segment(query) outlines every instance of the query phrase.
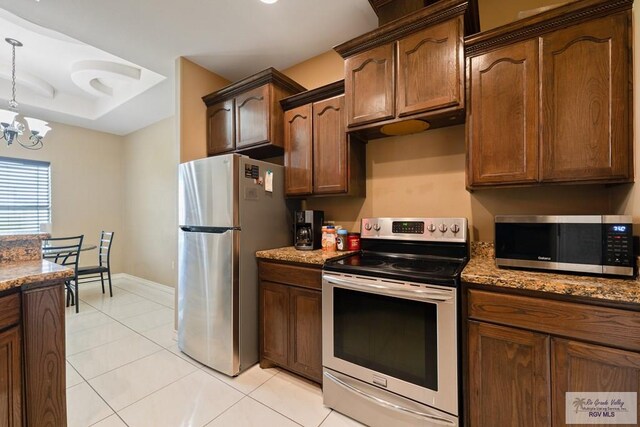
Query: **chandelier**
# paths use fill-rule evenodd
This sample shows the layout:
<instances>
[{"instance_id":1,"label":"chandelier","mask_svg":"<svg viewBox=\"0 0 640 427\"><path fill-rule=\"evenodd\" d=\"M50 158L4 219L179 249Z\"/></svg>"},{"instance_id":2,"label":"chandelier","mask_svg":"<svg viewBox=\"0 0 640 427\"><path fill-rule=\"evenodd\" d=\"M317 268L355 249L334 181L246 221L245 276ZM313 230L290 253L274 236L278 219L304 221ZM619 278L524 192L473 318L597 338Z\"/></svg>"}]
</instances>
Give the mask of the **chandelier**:
<instances>
[{"instance_id":1,"label":"chandelier","mask_svg":"<svg viewBox=\"0 0 640 427\"><path fill-rule=\"evenodd\" d=\"M33 118L23 117L27 122L30 131L28 139L28 142L23 142L18 138L25 132L25 125L16 118L18 114L18 104L16 101L16 83L15 48L23 46L20 41L10 38L4 40L12 46L12 99L8 102L9 110L0 109L0 139L5 139L8 146L15 142L25 148L35 150L40 149L44 146L42 141L46 134L51 129L45 121Z\"/></svg>"}]
</instances>

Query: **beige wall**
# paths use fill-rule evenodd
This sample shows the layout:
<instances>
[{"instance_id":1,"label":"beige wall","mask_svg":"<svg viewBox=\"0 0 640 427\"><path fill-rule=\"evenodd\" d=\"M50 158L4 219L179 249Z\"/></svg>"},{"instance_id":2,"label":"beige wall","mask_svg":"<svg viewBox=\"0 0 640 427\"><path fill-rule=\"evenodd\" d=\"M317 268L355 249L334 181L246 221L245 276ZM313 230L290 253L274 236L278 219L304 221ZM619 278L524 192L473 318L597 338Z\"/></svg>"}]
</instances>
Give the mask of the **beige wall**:
<instances>
[{"instance_id":1,"label":"beige wall","mask_svg":"<svg viewBox=\"0 0 640 427\"><path fill-rule=\"evenodd\" d=\"M177 172L179 160L179 149L175 137L175 117L170 117L124 137L123 146L123 156L124 178L123 185L124 201L123 206L124 228L123 242L126 246L126 257L123 269L129 274L170 286L175 286L177 282L177 191Z\"/></svg>"},{"instance_id":2,"label":"beige wall","mask_svg":"<svg viewBox=\"0 0 640 427\"><path fill-rule=\"evenodd\" d=\"M527 11L542 7L567 3L574 0L518 0L514 1L496 0L478 0L479 13L480 17L481 30L484 31L512 22L518 19L518 13L522 11Z\"/></svg>"},{"instance_id":3,"label":"beige wall","mask_svg":"<svg viewBox=\"0 0 640 427\"><path fill-rule=\"evenodd\" d=\"M179 119L177 126L177 131L180 144L180 163L206 157L206 107L201 98L206 95L229 84L229 81L180 56L176 61L176 77L177 81L176 88L176 108Z\"/></svg>"},{"instance_id":4,"label":"beige wall","mask_svg":"<svg viewBox=\"0 0 640 427\"><path fill-rule=\"evenodd\" d=\"M46 136L43 149L35 151L24 149L17 144L7 147L3 140L0 144L0 156L23 158L47 161L51 162L52 200L52 233L53 237L84 234L86 244L98 244L101 230L114 231L115 235L112 251L112 268L114 272L122 272L126 248L123 237L122 198L124 185L122 164L123 142L121 137L109 134L57 123L50 123L52 129ZM80 262L84 265L97 263L97 250L81 253Z\"/></svg>"},{"instance_id":5,"label":"beige wall","mask_svg":"<svg viewBox=\"0 0 640 427\"><path fill-rule=\"evenodd\" d=\"M340 55L331 50L300 63L286 69L282 70L283 73L308 89L313 89L339 80L344 79L344 61Z\"/></svg>"}]
</instances>

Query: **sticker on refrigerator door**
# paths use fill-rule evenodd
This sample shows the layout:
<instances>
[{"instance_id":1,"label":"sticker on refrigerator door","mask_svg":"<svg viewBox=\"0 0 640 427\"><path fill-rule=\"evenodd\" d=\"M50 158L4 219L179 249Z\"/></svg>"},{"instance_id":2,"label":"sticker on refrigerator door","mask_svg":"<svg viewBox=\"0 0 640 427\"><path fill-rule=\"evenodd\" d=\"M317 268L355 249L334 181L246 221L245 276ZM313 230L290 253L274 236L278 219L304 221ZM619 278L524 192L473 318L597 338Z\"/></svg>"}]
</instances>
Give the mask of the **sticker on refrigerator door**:
<instances>
[{"instance_id":1,"label":"sticker on refrigerator door","mask_svg":"<svg viewBox=\"0 0 640 427\"><path fill-rule=\"evenodd\" d=\"M273 192L273 171L269 170L267 170L265 174L265 191L268 192Z\"/></svg>"},{"instance_id":2,"label":"sticker on refrigerator door","mask_svg":"<svg viewBox=\"0 0 640 427\"><path fill-rule=\"evenodd\" d=\"M258 179L259 177L259 166L255 165L245 164L245 178L254 179Z\"/></svg>"}]
</instances>

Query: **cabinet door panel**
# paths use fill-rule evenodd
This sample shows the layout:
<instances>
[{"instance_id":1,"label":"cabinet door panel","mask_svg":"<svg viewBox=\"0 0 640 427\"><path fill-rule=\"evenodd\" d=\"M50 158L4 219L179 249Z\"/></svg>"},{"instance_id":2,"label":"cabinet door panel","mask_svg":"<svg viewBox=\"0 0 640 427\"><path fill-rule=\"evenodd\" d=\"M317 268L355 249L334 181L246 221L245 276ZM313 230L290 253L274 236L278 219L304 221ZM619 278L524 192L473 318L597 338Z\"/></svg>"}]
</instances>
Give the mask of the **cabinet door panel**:
<instances>
[{"instance_id":1,"label":"cabinet door panel","mask_svg":"<svg viewBox=\"0 0 640 427\"><path fill-rule=\"evenodd\" d=\"M538 175L538 48L536 39L511 45L470 59L471 112L468 133L468 148L469 152L468 167L468 179L470 185L537 182Z\"/></svg>"},{"instance_id":2,"label":"cabinet door panel","mask_svg":"<svg viewBox=\"0 0 640 427\"><path fill-rule=\"evenodd\" d=\"M541 40L542 46L541 80L542 86L542 181L548 181L625 179L630 176L629 103L629 58L627 14L619 14L571 27L545 35Z\"/></svg>"},{"instance_id":3,"label":"cabinet door panel","mask_svg":"<svg viewBox=\"0 0 640 427\"><path fill-rule=\"evenodd\" d=\"M284 154L285 176L285 191L286 195L302 195L311 194L313 187L313 161L312 106L310 103L285 112L284 115Z\"/></svg>"},{"instance_id":4,"label":"cabinet door panel","mask_svg":"<svg viewBox=\"0 0 640 427\"><path fill-rule=\"evenodd\" d=\"M290 324L290 367L298 372L303 373L321 382L322 376L322 353L321 292L296 288L290 288L291 317Z\"/></svg>"},{"instance_id":5,"label":"cabinet door panel","mask_svg":"<svg viewBox=\"0 0 640 427\"><path fill-rule=\"evenodd\" d=\"M15 327L0 333L0 426L6 426L17 427L22 425L22 359L20 331L20 327Z\"/></svg>"},{"instance_id":6,"label":"cabinet door panel","mask_svg":"<svg viewBox=\"0 0 640 427\"><path fill-rule=\"evenodd\" d=\"M386 44L345 59L345 94L347 101L347 123L349 127L392 118L395 116L394 98L395 94L394 63L394 44Z\"/></svg>"},{"instance_id":7,"label":"cabinet door panel","mask_svg":"<svg viewBox=\"0 0 640 427\"><path fill-rule=\"evenodd\" d=\"M469 362L469 425L476 427L510 427L514 426L525 427L529 426L546 427L550 425L551 407L550 403L549 382L549 336L511 328L470 321L468 338Z\"/></svg>"},{"instance_id":8,"label":"cabinet door panel","mask_svg":"<svg viewBox=\"0 0 640 427\"><path fill-rule=\"evenodd\" d=\"M313 104L313 115L314 193L320 194L341 193L348 191L347 138L344 123L344 95L321 101Z\"/></svg>"},{"instance_id":9,"label":"cabinet door panel","mask_svg":"<svg viewBox=\"0 0 640 427\"><path fill-rule=\"evenodd\" d=\"M262 281L260 284L260 303L262 312L261 335L261 341L262 355L272 361L279 364L287 365L288 361L289 325L289 287L274 283Z\"/></svg>"},{"instance_id":10,"label":"cabinet door panel","mask_svg":"<svg viewBox=\"0 0 640 427\"><path fill-rule=\"evenodd\" d=\"M235 101L236 123L236 149L240 149L252 145L269 142L269 119L270 85L263 85L263 86L253 89L236 97Z\"/></svg>"},{"instance_id":11,"label":"cabinet door panel","mask_svg":"<svg viewBox=\"0 0 640 427\"><path fill-rule=\"evenodd\" d=\"M554 425L558 426L565 425L566 405L566 392L636 392L640 398L640 354L606 347L554 338L552 342L553 366L553 379ZM640 408L640 400L637 403Z\"/></svg>"},{"instance_id":12,"label":"cabinet door panel","mask_svg":"<svg viewBox=\"0 0 640 427\"><path fill-rule=\"evenodd\" d=\"M436 109L459 105L463 97L461 44L462 40L462 17L426 29L422 31L404 38L398 41L398 116L404 116Z\"/></svg>"},{"instance_id":13,"label":"cabinet door panel","mask_svg":"<svg viewBox=\"0 0 640 427\"><path fill-rule=\"evenodd\" d=\"M233 100L227 100L211 106L207 108L207 147L209 156L234 150L235 146L234 111L234 107Z\"/></svg>"}]
</instances>

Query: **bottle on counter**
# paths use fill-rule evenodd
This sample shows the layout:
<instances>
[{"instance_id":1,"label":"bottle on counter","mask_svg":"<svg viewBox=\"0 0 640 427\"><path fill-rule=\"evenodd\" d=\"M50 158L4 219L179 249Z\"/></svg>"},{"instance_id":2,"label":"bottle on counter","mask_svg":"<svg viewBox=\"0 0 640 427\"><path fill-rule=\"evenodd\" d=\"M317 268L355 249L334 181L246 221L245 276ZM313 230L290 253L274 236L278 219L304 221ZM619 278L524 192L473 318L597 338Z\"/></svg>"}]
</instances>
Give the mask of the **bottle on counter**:
<instances>
[{"instance_id":1,"label":"bottle on counter","mask_svg":"<svg viewBox=\"0 0 640 427\"><path fill-rule=\"evenodd\" d=\"M322 231L323 229L322 238L322 248L323 252L336 252L336 230L334 226L323 226Z\"/></svg>"},{"instance_id":2,"label":"bottle on counter","mask_svg":"<svg viewBox=\"0 0 640 427\"><path fill-rule=\"evenodd\" d=\"M339 229L337 233L336 241L336 245L337 251L347 251L348 249L348 244L347 240L348 232L346 229Z\"/></svg>"}]
</instances>

